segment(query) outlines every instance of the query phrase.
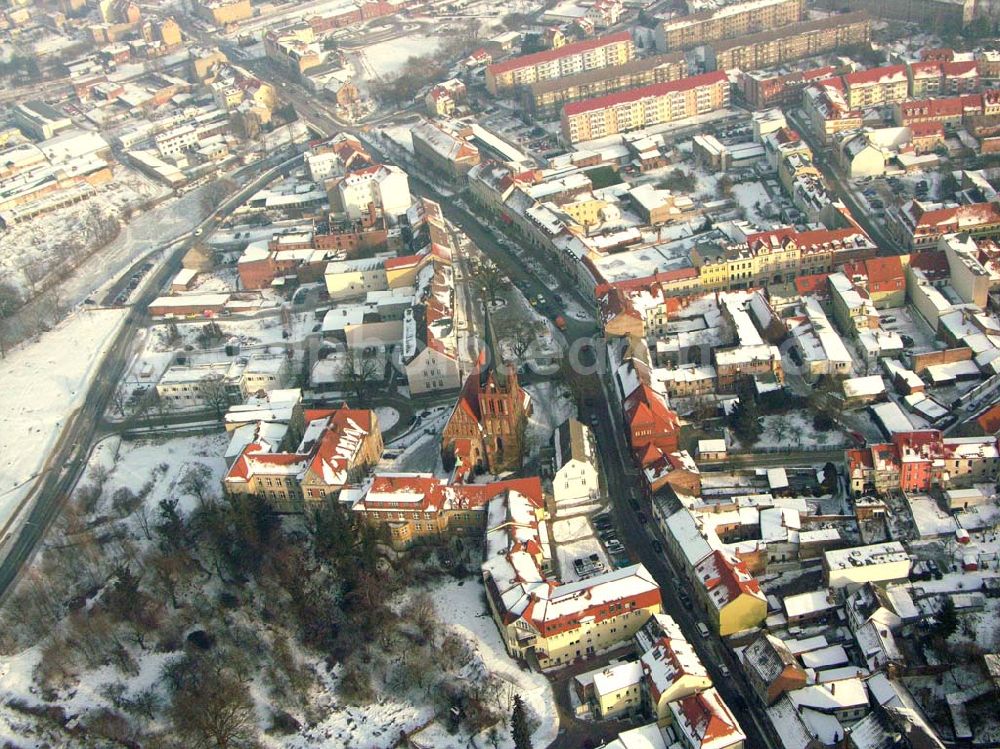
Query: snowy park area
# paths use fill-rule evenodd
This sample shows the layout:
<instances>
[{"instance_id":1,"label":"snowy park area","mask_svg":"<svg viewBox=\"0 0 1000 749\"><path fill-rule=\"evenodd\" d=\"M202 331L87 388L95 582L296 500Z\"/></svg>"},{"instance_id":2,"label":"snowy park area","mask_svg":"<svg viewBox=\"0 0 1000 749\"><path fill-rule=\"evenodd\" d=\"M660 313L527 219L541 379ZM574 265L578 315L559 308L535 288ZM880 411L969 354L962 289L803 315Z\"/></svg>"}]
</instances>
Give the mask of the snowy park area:
<instances>
[{"instance_id":1,"label":"snowy park area","mask_svg":"<svg viewBox=\"0 0 1000 749\"><path fill-rule=\"evenodd\" d=\"M51 331L10 351L0 368L0 385L9 400L0 418L0 525L5 524L31 486L30 480L41 469L72 411L82 404L90 383L98 371L98 363L106 352L126 314L125 310L93 310L76 312Z\"/></svg>"}]
</instances>

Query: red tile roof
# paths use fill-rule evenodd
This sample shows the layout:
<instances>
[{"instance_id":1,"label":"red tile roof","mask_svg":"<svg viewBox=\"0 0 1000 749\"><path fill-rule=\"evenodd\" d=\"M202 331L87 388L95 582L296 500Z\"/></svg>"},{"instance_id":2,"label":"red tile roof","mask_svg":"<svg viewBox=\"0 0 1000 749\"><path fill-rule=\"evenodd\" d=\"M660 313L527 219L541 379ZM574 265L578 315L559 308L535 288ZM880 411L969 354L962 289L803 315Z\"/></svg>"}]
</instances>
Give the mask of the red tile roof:
<instances>
[{"instance_id":1,"label":"red tile roof","mask_svg":"<svg viewBox=\"0 0 1000 749\"><path fill-rule=\"evenodd\" d=\"M630 40L631 36L627 30L612 34L572 43L555 49L544 50L536 53L514 57L505 61L489 65L486 70L494 75L555 60L612 44L624 42Z\"/></svg>"},{"instance_id":2,"label":"red tile roof","mask_svg":"<svg viewBox=\"0 0 1000 749\"><path fill-rule=\"evenodd\" d=\"M913 63L910 66L910 73L913 78L924 77L940 77L941 73L941 63L937 61Z\"/></svg>"},{"instance_id":3,"label":"red tile roof","mask_svg":"<svg viewBox=\"0 0 1000 749\"><path fill-rule=\"evenodd\" d=\"M700 87L729 82L725 71L716 71L667 82L658 83L636 88L613 94L593 98L567 104L564 108L564 112L568 117L590 111L598 110L651 97L661 96L670 93L687 91Z\"/></svg>"},{"instance_id":4,"label":"red tile roof","mask_svg":"<svg viewBox=\"0 0 1000 749\"><path fill-rule=\"evenodd\" d=\"M912 100L900 103L900 109L904 118L922 116L933 117L962 116L965 106L964 97L949 97L943 98Z\"/></svg>"},{"instance_id":5,"label":"red tile roof","mask_svg":"<svg viewBox=\"0 0 1000 749\"><path fill-rule=\"evenodd\" d=\"M992 406L979 416L976 420L980 427L988 434L996 433L1000 428L1000 402Z\"/></svg>"},{"instance_id":6,"label":"red tile roof","mask_svg":"<svg viewBox=\"0 0 1000 749\"><path fill-rule=\"evenodd\" d=\"M408 255L385 259L384 266L386 270L417 266L425 256L423 255Z\"/></svg>"},{"instance_id":7,"label":"red tile roof","mask_svg":"<svg viewBox=\"0 0 1000 749\"><path fill-rule=\"evenodd\" d=\"M947 77L975 77L979 74L978 62L974 60L968 61L956 61L946 62L942 64L942 72Z\"/></svg>"},{"instance_id":8,"label":"red tile roof","mask_svg":"<svg viewBox=\"0 0 1000 749\"><path fill-rule=\"evenodd\" d=\"M870 258L864 261L864 264L869 283L874 284L878 284L901 280L905 277L903 268L899 256L882 257Z\"/></svg>"},{"instance_id":9,"label":"red tile roof","mask_svg":"<svg viewBox=\"0 0 1000 749\"><path fill-rule=\"evenodd\" d=\"M818 293L826 295L827 290L826 281L829 275L825 273L821 273L795 277L796 292L800 295L809 295Z\"/></svg>"},{"instance_id":10,"label":"red tile roof","mask_svg":"<svg viewBox=\"0 0 1000 749\"><path fill-rule=\"evenodd\" d=\"M907 80L905 65L892 65L846 74L843 81L849 86L856 86L883 83L887 83Z\"/></svg>"}]
</instances>

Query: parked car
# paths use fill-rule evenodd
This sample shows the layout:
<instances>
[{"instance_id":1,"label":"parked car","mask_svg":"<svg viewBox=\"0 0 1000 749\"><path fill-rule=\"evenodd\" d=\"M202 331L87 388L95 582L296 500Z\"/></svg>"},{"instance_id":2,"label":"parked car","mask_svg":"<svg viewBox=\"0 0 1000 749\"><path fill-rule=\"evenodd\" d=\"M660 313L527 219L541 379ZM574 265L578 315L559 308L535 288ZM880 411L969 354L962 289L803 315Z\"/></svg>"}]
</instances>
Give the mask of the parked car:
<instances>
[{"instance_id":1,"label":"parked car","mask_svg":"<svg viewBox=\"0 0 1000 749\"><path fill-rule=\"evenodd\" d=\"M710 631L706 625L702 622L697 622L696 627L700 635L704 638L708 638L710 635Z\"/></svg>"},{"instance_id":2,"label":"parked car","mask_svg":"<svg viewBox=\"0 0 1000 749\"><path fill-rule=\"evenodd\" d=\"M662 553L663 549L662 545L659 540L653 539L651 542L651 546L654 551L658 554Z\"/></svg>"},{"instance_id":3,"label":"parked car","mask_svg":"<svg viewBox=\"0 0 1000 749\"><path fill-rule=\"evenodd\" d=\"M719 671L721 675L725 678L729 678L731 674L730 669L724 664L719 664Z\"/></svg>"},{"instance_id":4,"label":"parked car","mask_svg":"<svg viewBox=\"0 0 1000 749\"><path fill-rule=\"evenodd\" d=\"M637 519L638 519L640 523L645 524L649 521L646 515L641 511L640 511L638 512L637 513Z\"/></svg>"}]
</instances>

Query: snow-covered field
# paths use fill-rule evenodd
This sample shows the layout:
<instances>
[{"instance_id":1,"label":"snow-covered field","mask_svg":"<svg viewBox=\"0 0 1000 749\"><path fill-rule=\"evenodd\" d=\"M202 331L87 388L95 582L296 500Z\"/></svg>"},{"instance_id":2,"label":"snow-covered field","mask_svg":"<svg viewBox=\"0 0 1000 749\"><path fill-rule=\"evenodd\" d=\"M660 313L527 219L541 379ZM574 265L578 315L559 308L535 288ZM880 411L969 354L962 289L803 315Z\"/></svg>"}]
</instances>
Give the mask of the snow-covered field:
<instances>
[{"instance_id":1,"label":"snow-covered field","mask_svg":"<svg viewBox=\"0 0 1000 749\"><path fill-rule=\"evenodd\" d=\"M378 76L391 76L402 72L411 57L423 57L431 54L439 47L442 40L441 36L418 34L399 37L368 46L363 51L365 62L364 68L373 72Z\"/></svg>"},{"instance_id":2,"label":"snow-covered field","mask_svg":"<svg viewBox=\"0 0 1000 749\"><path fill-rule=\"evenodd\" d=\"M51 331L11 351L0 365L0 387L8 402L0 417L0 524L6 523L29 488L28 480L41 468L71 412L82 404L89 383L97 372L97 363L107 350L114 335L125 316L125 310L92 310L76 312Z\"/></svg>"}]
</instances>

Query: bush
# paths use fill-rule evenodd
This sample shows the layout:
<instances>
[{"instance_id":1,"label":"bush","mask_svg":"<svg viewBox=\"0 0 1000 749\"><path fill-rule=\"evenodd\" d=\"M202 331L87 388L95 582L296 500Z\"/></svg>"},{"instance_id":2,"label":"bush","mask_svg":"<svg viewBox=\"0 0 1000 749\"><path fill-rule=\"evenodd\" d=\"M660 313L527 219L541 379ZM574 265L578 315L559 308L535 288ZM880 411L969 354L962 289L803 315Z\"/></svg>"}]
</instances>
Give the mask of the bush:
<instances>
[{"instance_id":1,"label":"bush","mask_svg":"<svg viewBox=\"0 0 1000 749\"><path fill-rule=\"evenodd\" d=\"M834 422L832 417L827 413L823 411L819 411L814 414L813 421L813 427L818 431L826 432L832 430L834 427Z\"/></svg>"}]
</instances>

